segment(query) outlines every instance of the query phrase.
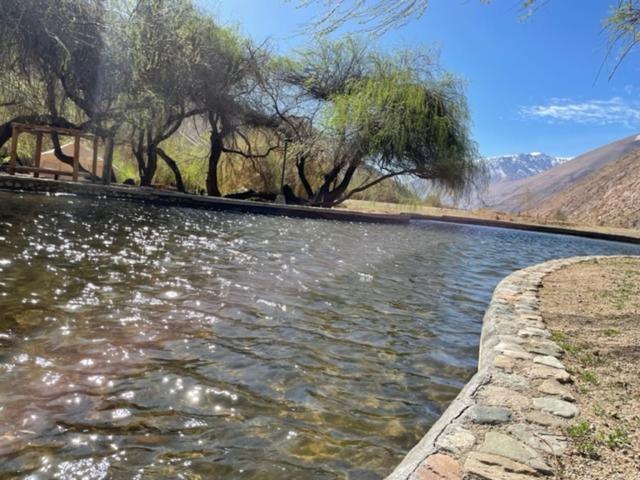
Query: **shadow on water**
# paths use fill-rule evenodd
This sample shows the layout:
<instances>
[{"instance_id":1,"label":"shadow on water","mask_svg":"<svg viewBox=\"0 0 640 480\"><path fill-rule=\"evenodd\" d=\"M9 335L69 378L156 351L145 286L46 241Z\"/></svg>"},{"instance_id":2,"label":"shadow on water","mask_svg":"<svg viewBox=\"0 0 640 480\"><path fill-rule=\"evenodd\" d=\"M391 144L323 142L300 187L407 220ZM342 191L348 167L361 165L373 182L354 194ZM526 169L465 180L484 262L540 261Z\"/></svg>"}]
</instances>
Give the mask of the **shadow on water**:
<instances>
[{"instance_id":1,"label":"shadow on water","mask_svg":"<svg viewBox=\"0 0 640 480\"><path fill-rule=\"evenodd\" d=\"M405 226L349 224L153 207L75 198L0 194L0 478L32 474L34 478L150 478L371 479L384 477L429 427L474 372L483 312L498 281L513 270L551 258L587 254L640 253L640 247L569 237L423 222Z\"/></svg>"}]
</instances>

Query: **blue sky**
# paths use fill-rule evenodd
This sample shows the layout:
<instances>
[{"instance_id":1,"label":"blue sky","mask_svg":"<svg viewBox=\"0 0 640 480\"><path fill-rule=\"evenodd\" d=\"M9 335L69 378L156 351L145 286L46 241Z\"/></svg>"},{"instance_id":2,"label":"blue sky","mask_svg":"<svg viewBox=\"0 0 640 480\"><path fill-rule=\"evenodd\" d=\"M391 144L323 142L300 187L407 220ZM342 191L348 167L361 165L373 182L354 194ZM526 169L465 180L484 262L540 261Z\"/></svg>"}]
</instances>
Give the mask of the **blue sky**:
<instances>
[{"instance_id":1,"label":"blue sky","mask_svg":"<svg viewBox=\"0 0 640 480\"><path fill-rule=\"evenodd\" d=\"M380 48L439 48L441 65L465 79L473 123L473 134L484 156L536 151L562 156L573 156L626 136L640 132L640 105L638 101L640 66L638 53L629 56L610 81L611 61L597 75L606 57L607 39L602 26L610 6L618 0L550 0L531 17L523 21L519 0L494 0L488 5L478 0L432 0L424 16L377 39ZM295 0L199 0L203 7L224 23L238 26L242 32L260 42L268 39L277 52L285 53L313 42L304 27L316 14L313 9L297 9Z\"/></svg>"}]
</instances>

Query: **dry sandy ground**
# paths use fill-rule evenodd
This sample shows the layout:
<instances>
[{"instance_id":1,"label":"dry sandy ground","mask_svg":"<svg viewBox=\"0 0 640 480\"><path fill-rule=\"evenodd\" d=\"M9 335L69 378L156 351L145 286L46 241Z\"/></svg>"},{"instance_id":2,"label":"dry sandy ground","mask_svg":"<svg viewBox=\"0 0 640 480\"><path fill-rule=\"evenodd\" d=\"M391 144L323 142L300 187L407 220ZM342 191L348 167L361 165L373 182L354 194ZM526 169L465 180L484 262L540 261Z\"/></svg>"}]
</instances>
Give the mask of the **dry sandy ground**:
<instances>
[{"instance_id":1,"label":"dry sandy ground","mask_svg":"<svg viewBox=\"0 0 640 480\"><path fill-rule=\"evenodd\" d=\"M573 388L581 412L567 432L571 440L570 454L562 458L560 478L587 480L599 479L614 480L640 480L640 259L625 259L583 263L555 272L545 279L541 295L542 315L553 333L553 338L567 351L563 361L576 379Z\"/></svg>"},{"instance_id":2,"label":"dry sandy ground","mask_svg":"<svg viewBox=\"0 0 640 480\"><path fill-rule=\"evenodd\" d=\"M341 207L356 211L397 214L403 213L414 214L421 214L435 216L450 216L507 221L535 225L553 225L580 231L591 231L628 236L640 239L640 228L623 228L602 226L538 219L533 217L481 209L472 211L450 208L433 207L417 204L398 204L358 200L347 200Z\"/></svg>"}]
</instances>

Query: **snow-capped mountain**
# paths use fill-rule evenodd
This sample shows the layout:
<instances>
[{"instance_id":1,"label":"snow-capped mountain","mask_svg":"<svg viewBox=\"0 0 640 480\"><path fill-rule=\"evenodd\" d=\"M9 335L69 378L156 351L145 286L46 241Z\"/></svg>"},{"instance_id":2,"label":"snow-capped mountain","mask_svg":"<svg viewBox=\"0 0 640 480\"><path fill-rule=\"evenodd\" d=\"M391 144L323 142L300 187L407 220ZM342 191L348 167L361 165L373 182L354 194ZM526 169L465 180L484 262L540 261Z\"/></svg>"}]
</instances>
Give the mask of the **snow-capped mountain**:
<instances>
[{"instance_id":1,"label":"snow-capped mountain","mask_svg":"<svg viewBox=\"0 0 640 480\"><path fill-rule=\"evenodd\" d=\"M490 178L491 183L520 179L532 176L552 168L571 159L571 157L555 157L539 152L533 152L526 154L518 154L490 157L486 158L486 164L489 170Z\"/></svg>"}]
</instances>

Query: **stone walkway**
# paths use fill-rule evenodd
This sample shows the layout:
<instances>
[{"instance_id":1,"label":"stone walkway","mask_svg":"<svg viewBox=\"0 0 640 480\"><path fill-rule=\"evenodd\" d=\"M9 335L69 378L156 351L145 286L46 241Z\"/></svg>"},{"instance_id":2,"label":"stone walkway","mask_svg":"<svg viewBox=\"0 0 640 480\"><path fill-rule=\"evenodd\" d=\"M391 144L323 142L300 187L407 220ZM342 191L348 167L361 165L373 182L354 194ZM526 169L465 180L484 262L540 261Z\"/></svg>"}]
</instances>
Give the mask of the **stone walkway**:
<instances>
[{"instance_id":1,"label":"stone walkway","mask_svg":"<svg viewBox=\"0 0 640 480\"><path fill-rule=\"evenodd\" d=\"M539 312L538 290L545 275L574 263L604 258L595 256L555 260L515 272L506 278L497 286L484 318L480 349L478 371L427 434L409 453L387 480L458 480L462 479L517 480L531 480L537 477L552 476L556 473L557 457L563 454L567 444L564 432L571 421L579 412L574 398L566 386L572 379L562 362L563 351L551 338Z\"/></svg>"}]
</instances>

